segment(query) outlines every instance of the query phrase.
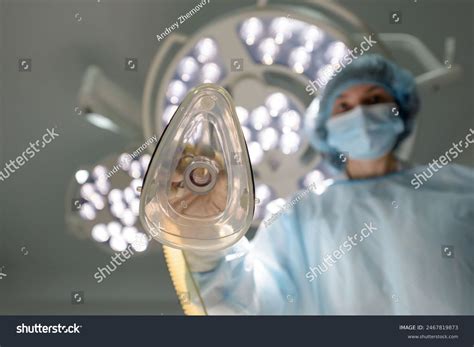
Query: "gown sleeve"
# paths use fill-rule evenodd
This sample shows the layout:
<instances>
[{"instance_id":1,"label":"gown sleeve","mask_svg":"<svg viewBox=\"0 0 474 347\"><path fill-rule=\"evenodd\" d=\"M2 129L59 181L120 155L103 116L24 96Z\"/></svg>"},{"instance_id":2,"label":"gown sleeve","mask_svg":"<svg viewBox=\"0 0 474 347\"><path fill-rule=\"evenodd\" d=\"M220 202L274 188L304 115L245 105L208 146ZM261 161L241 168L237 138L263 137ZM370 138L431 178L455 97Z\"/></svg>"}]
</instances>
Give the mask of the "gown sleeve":
<instances>
[{"instance_id":1,"label":"gown sleeve","mask_svg":"<svg viewBox=\"0 0 474 347\"><path fill-rule=\"evenodd\" d=\"M262 224L251 243L245 237L232 247L219 254L198 254L191 252L186 252L187 260L199 289L202 301L208 314L243 314L247 315L262 314L280 315L297 313L293 300L296 290L292 275L290 258L295 255L301 254L301 243L298 239L299 227L294 213L285 213L266 226Z\"/></svg>"}]
</instances>

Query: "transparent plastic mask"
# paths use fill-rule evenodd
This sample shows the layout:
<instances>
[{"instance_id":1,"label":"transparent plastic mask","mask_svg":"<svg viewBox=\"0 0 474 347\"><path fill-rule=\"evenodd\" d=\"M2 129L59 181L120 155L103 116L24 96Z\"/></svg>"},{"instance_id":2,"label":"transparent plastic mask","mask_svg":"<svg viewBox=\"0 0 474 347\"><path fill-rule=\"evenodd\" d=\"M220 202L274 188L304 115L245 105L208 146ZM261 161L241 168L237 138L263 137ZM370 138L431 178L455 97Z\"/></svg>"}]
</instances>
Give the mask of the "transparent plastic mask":
<instances>
[{"instance_id":1,"label":"transparent plastic mask","mask_svg":"<svg viewBox=\"0 0 474 347\"><path fill-rule=\"evenodd\" d=\"M158 144L149 166L141 193L140 208L140 217L145 228L151 236L162 243L176 248L194 250L219 250L230 246L239 240L249 228L254 215L254 185L252 171L246 144L231 97L225 89L211 84L203 84L190 91L178 108L164 132Z\"/></svg>"}]
</instances>

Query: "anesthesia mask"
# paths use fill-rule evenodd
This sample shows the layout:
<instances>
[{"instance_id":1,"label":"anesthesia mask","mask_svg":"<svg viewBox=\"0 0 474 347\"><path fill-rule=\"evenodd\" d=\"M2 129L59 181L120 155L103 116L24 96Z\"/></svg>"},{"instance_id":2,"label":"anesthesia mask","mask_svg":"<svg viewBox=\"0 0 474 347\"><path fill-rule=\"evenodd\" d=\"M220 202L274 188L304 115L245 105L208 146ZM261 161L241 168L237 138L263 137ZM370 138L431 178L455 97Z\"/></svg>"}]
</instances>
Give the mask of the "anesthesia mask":
<instances>
[{"instance_id":1,"label":"anesthesia mask","mask_svg":"<svg viewBox=\"0 0 474 347\"><path fill-rule=\"evenodd\" d=\"M165 245L186 250L204 250L209 251L227 248L239 240L249 228L253 217L255 204L253 175L246 144L232 99L226 90L218 86L210 84L203 84L190 91L176 111L160 139L150 162L141 191L140 216L143 226L152 237Z\"/></svg>"}]
</instances>

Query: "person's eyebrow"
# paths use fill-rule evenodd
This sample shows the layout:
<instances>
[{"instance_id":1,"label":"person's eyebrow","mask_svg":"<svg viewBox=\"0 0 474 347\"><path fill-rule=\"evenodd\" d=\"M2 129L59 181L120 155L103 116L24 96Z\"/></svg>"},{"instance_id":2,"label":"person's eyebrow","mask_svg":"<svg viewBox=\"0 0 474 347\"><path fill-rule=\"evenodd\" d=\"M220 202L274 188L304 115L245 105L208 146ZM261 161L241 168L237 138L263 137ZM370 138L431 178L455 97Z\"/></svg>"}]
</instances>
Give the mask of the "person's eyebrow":
<instances>
[{"instance_id":1,"label":"person's eyebrow","mask_svg":"<svg viewBox=\"0 0 474 347\"><path fill-rule=\"evenodd\" d=\"M367 93L372 92L372 91L380 89L380 90L384 90L383 87L377 85L373 85L365 92ZM336 101L338 99L347 97L347 96L346 92L344 92L340 94L336 97Z\"/></svg>"},{"instance_id":2,"label":"person's eyebrow","mask_svg":"<svg viewBox=\"0 0 474 347\"><path fill-rule=\"evenodd\" d=\"M381 86L373 85L375 86L370 87L367 91L367 93L372 91L375 90L379 89L384 90Z\"/></svg>"}]
</instances>

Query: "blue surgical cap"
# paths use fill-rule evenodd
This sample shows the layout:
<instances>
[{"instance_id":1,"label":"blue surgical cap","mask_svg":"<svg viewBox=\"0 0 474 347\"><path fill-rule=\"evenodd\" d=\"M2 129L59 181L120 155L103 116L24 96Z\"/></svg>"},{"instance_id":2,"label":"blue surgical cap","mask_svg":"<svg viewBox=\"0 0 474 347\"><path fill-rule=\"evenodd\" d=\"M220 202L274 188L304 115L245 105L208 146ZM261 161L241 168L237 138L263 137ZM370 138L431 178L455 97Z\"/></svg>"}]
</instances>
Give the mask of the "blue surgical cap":
<instances>
[{"instance_id":1,"label":"blue surgical cap","mask_svg":"<svg viewBox=\"0 0 474 347\"><path fill-rule=\"evenodd\" d=\"M309 140L313 147L324 153L333 154L337 154L336 150L330 147L326 140L327 138L326 122L330 118L333 106L336 99L339 95L352 86L362 84L372 84L379 85L390 93L398 106L399 116L404 121L404 132L399 135L395 148L412 132L414 123L414 117L419 108L419 99L414 78L412 74L394 63L379 55L373 54L361 56L351 64L346 66L330 80L324 89L320 99L315 99L307 110L306 117L307 118L306 127L309 134Z\"/></svg>"}]
</instances>

